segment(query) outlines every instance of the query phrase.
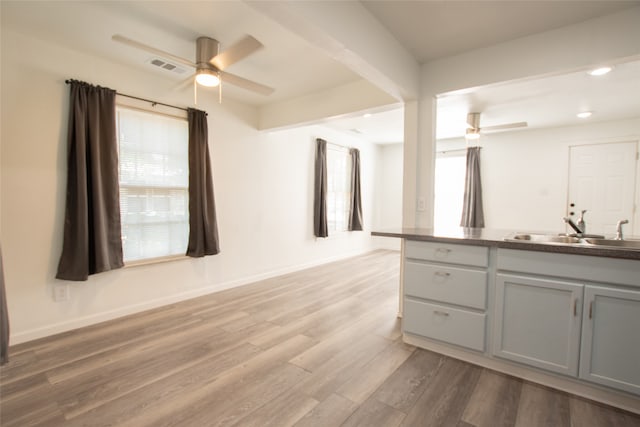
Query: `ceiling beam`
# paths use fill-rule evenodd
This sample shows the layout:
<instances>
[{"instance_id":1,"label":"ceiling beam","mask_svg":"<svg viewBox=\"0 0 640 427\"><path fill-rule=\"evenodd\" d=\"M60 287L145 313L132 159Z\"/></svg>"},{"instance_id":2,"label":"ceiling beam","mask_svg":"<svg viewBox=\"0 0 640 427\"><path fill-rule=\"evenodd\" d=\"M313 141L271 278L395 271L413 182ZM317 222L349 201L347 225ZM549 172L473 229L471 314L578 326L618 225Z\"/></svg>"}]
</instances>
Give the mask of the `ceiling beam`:
<instances>
[{"instance_id":1,"label":"ceiling beam","mask_svg":"<svg viewBox=\"0 0 640 427\"><path fill-rule=\"evenodd\" d=\"M305 124L314 124L330 118L348 115L352 113L398 104L395 99L365 80L358 81L339 86L328 90L314 93L265 106L260 109L258 124L258 130L269 130L285 128Z\"/></svg>"},{"instance_id":2,"label":"ceiling beam","mask_svg":"<svg viewBox=\"0 0 640 427\"><path fill-rule=\"evenodd\" d=\"M324 53L341 63L400 102L419 99L420 66L413 56L380 24L372 14L357 1L334 2L330 1L247 1L246 3L300 37L304 39Z\"/></svg>"}]
</instances>

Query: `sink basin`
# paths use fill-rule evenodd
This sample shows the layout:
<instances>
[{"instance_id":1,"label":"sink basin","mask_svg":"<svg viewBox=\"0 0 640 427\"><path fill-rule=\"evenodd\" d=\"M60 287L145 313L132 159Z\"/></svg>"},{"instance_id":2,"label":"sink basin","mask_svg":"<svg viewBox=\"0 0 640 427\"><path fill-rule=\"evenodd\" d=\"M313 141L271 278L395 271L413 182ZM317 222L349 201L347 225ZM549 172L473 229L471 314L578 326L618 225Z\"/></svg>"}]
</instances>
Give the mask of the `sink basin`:
<instances>
[{"instance_id":1,"label":"sink basin","mask_svg":"<svg viewBox=\"0 0 640 427\"><path fill-rule=\"evenodd\" d=\"M520 242L525 243L555 244L580 246L603 247L623 249L640 250L640 240L636 239L624 240L618 240L601 238L601 236L593 237L586 236L580 237L569 235L539 234L531 233L517 233L505 238L506 241Z\"/></svg>"},{"instance_id":2,"label":"sink basin","mask_svg":"<svg viewBox=\"0 0 640 427\"><path fill-rule=\"evenodd\" d=\"M590 245L599 246L603 246L620 248L631 249L640 249L640 240L623 240L605 239L591 238L587 238L583 241Z\"/></svg>"},{"instance_id":3,"label":"sink basin","mask_svg":"<svg viewBox=\"0 0 640 427\"><path fill-rule=\"evenodd\" d=\"M506 239L514 241L536 243L543 243L547 244L551 243L560 244L576 244L581 242L581 239L577 237L562 235L540 234L516 234Z\"/></svg>"}]
</instances>

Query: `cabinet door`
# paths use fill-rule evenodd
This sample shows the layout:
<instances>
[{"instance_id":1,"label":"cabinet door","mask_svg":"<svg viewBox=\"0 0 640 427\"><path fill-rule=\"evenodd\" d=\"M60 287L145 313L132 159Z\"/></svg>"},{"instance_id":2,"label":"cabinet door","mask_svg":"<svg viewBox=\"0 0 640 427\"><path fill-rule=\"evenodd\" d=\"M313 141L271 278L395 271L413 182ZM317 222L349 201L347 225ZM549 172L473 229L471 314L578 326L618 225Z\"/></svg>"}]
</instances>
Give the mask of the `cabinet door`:
<instances>
[{"instance_id":1,"label":"cabinet door","mask_svg":"<svg viewBox=\"0 0 640 427\"><path fill-rule=\"evenodd\" d=\"M582 304L583 285L561 281L504 274L497 274L496 287L496 315L495 322L494 355L558 373L577 376Z\"/></svg>"},{"instance_id":2,"label":"cabinet door","mask_svg":"<svg viewBox=\"0 0 640 427\"><path fill-rule=\"evenodd\" d=\"M580 378L640 395L640 291L634 291L592 286L587 286L585 290L585 296L583 320L583 331L580 364Z\"/></svg>"}]
</instances>

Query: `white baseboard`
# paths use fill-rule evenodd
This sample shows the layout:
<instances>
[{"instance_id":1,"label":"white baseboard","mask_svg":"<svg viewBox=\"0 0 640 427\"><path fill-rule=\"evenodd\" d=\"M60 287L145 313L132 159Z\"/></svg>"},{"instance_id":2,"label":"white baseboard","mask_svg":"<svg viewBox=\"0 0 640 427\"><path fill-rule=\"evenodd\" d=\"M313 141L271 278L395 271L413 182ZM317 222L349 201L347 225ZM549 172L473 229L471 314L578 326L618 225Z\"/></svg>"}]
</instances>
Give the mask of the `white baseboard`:
<instances>
[{"instance_id":1,"label":"white baseboard","mask_svg":"<svg viewBox=\"0 0 640 427\"><path fill-rule=\"evenodd\" d=\"M68 320L45 326L11 334L10 339L10 345L15 345L88 326L171 304L199 297L228 289L237 287L280 276L286 274L341 260L372 252L368 249L363 251L334 256L301 264L294 265L238 279L220 283L210 284L191 290L132 305Z\"/></svg>"}]
</instances>

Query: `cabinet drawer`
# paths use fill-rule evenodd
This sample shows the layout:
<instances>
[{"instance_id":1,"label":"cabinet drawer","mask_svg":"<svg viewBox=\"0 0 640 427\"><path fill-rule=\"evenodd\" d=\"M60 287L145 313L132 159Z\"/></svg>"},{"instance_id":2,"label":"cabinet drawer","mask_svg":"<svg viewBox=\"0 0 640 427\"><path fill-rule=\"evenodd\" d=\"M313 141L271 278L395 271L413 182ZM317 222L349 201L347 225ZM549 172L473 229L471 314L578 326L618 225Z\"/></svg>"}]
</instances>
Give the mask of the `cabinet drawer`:
<instances>
[{"instance_id":1,"label":"cabinet drawer","mask_svg":"<svg viewBox=\"0 0 640 427\"><path fill-rule=\"evenodd\" d=\"M405 265L404 278L404 291L407 295L485 310L486 308L486 298L487 272L475 270L430 264L423 264L407 261Z\"/></svg>"},{"instance_id":2,"label":"cabinet drawer","mask_svg":"<svg viewBox=\"0 0 640 427\"><path fill-rule=\"evenodd\" d=\"M404 305L403 326L404 331L479 351L484 351L485 335L485 315L423 302L405 299Z\"/></svg>"},{"instance_id":3,"label":"cabinet drawer","mask_svg":"<svg viewBox=\"0 0 640 427\"><path fill-rule=\"evenodd\" d=\"M455 244L406 240L405 245L405 258L411 258L448 263L484 267L488 266L488 247L480 246L470 246Z\"/></svg>"},{"instance_id":4,"label":"cabinet drawer","mask_svg":"<svg viewBox=\"0 0 640 427\"><path fill-rule=\"evenodd\" d=\"M586 280L590 281L631 286L640 288L640 260L620 259L592 256L553 253L499 248L497 252L497 270L510 271L520 273L543 274L549 276L560 277L575 280Z\"/></svg>"}]
</instances>

